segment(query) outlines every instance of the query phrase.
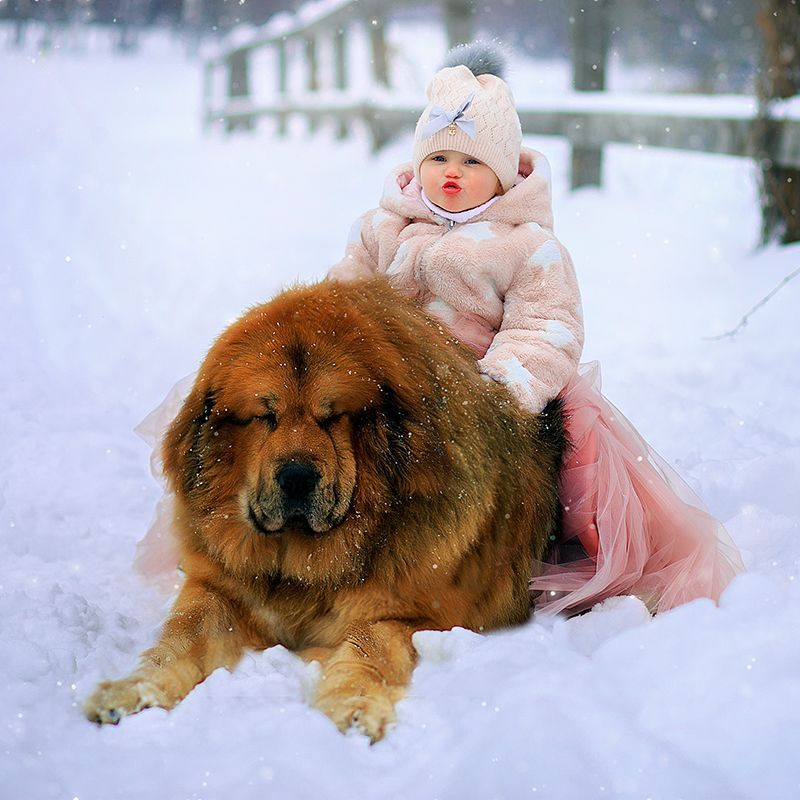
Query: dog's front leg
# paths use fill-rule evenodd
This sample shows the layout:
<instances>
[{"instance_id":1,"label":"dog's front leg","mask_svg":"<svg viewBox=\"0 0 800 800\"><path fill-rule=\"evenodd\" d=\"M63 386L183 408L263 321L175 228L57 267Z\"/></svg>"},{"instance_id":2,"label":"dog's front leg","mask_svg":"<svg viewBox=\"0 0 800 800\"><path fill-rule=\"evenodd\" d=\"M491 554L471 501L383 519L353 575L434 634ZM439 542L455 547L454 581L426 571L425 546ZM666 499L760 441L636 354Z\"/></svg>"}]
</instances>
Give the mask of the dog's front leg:
<instances>
[{"instance_id":1,"label":"dog's front leg","mask_svg":"<svg viewBox=\"0 0 800 800\"><path fill-rule=\"evenodd\" d=\"M374 742L382 738L386 728L395 719L394 704L405 694L416 659L416 654L411 641L412 634L421 627L397 621L355 623L349 627L345 641L337 648L324 666L314 705L329 716L342 732L355 725Z\"/></svg>"},{"instance_id":2,"label":"dog's front leg","mask_svg":"<svg viewBox=\"0 0 800 800\"><path fill-rule=\"evenodd\" d=\"M243 651L244 639L236 613L228 601L216 592L189 578L180 593L167 619L159 642L141 655L140 665L129 677L119 680L102 682L84 704L84 711L90 722L116 724L122 717L152 706L170 709L183 699L191 689L218 667L232 668L238 661Z\"/></svg>"}]
</instances>

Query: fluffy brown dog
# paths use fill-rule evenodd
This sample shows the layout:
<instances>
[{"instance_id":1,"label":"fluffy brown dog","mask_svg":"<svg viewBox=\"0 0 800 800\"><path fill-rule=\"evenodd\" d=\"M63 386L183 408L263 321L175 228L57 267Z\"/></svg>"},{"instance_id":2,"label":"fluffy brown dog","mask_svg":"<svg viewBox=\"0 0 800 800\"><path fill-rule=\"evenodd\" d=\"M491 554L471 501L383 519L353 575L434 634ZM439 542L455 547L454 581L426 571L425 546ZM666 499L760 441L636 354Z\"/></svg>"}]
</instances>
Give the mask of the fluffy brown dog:
<instances>
[{"instance_id":1,"label":"fluffy brown dog","mask_svg":"<svg viewBox=\"0 0 800 800\"><path fill-rule=\"evenodd\" d=\"M246 314L219 337L204 361L191 392L168 431L163 450L167 477L178 498L178 518L186 579L157 644L142 655L140 667L126 679L102 683L84 706L89 720L109 724L149 706L172 707L217 667L233 668L246 648L264 648L280 643L324 664L314 703L343 731L354 724L375 741L394 718L394 704L408 684L415 659L411 638L414 631L462 626L478 631L522 623L530 613L528 583L533 558L541 558L558 519L557 478L565 441L558 402L536 417L523 412L504 388L481 379L471 353L382 281L367 281L349 285L327 283L291 290Z\"/></svg>"}]
</instances>

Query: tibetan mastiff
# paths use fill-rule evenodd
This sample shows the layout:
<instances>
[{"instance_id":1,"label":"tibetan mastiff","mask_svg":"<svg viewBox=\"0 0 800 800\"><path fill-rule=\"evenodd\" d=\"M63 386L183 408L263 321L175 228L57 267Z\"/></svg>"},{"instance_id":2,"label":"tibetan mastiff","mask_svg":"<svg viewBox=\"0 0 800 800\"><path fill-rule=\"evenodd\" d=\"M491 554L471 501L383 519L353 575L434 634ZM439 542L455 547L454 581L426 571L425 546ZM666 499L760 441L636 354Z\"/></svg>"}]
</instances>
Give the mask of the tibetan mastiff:
<instances>
[{"instance_id":1,"label":"tibetan mastiff","mask_svg":"<svg viewBox=\"0 0 800 800\"><path fill-rule=\"evenodd\" d=\"M532 609L528 585L533 560L541 558L559 523L557 484L565 440L560 404L555 400L539 416L523 412L503 386L482 379L472 354L418 307L379 279L346 285L330 282L292 289L250 311L220 335L204 361L189 396L162 441L165 472L178 499L175 524L180 536L185 580L157 644L142 654L140 666L126 679L101 683L84 707L89 720L109 724L149 706L172 708L217 667L233 668L246 648L266 648L279 643L323 664L314 702L343 731L354 725L374 741L382 737L409 682L415 659L413 632L462 626L478 631L523 623Z\"/></svg>"}]
</instances>

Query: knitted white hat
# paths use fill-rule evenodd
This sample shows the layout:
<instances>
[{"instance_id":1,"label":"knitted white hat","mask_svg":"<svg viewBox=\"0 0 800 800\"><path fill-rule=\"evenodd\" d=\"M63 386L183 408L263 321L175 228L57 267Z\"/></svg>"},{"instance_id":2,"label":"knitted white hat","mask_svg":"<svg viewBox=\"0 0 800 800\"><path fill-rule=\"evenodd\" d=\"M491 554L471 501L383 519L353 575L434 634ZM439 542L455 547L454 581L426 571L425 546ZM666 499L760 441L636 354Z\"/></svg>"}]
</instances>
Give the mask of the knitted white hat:
<instances>
[{"instance_id":1,"label":"knitted white hat","mask_svg":"<svg viewBox=\"0 0 800 800\"><path fill-rule=\"evenodd\" d=\"M521 142L521 126L510 89L501 77L504 61L502 53L491 45L478 42L454 48L445 63L457 65L444 67L432 79L427 88L428 104L417 122L413 158L414 171L418 181L420 164L429 154L443 150L462 152L483 162L495 172L505 193L513 185L517 177Z\"/></svg>"}]
</instances>

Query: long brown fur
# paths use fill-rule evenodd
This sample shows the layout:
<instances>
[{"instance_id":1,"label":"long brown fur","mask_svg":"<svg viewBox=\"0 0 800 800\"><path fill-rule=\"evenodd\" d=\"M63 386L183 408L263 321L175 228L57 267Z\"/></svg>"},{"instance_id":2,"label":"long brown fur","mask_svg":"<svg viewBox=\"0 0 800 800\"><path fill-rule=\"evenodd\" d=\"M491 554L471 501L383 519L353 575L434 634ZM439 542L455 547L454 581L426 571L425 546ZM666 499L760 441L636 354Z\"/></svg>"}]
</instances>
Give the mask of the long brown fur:
<instances>
[{"instance_id":1,"label":"long brown fur","mask_svg":"<svg viewBox=\"0 0 800 800\"><path fill-rule=\"evenodd\" d=\"M176 524L180 534L186 580L166 622L160 641L142 655L140 667L126 679L102 683L84 706L88 719L105 724L149 706L172 707L217 667L233 668L246 648L266 648L279 643L324 663L315 702L343 731L354 724L376 741L394 718L394 704L408 685L416 656L410 638L416 630L462 626L478 631L523 623L531 612L528 584L533 558L540 559L558 523L557 478L565 440L557 401L536 417L522 411L503 387L483 380L469 351L385 282L374 280L345 285L328 282L287 291L271 302L253 309L222 333L203 362L192 390L165 437L163 456L169 482L179 498ZM293 513L279 478L287 465L299 465L319 479L300 512Z\"/></svg>"}]
</instances>

